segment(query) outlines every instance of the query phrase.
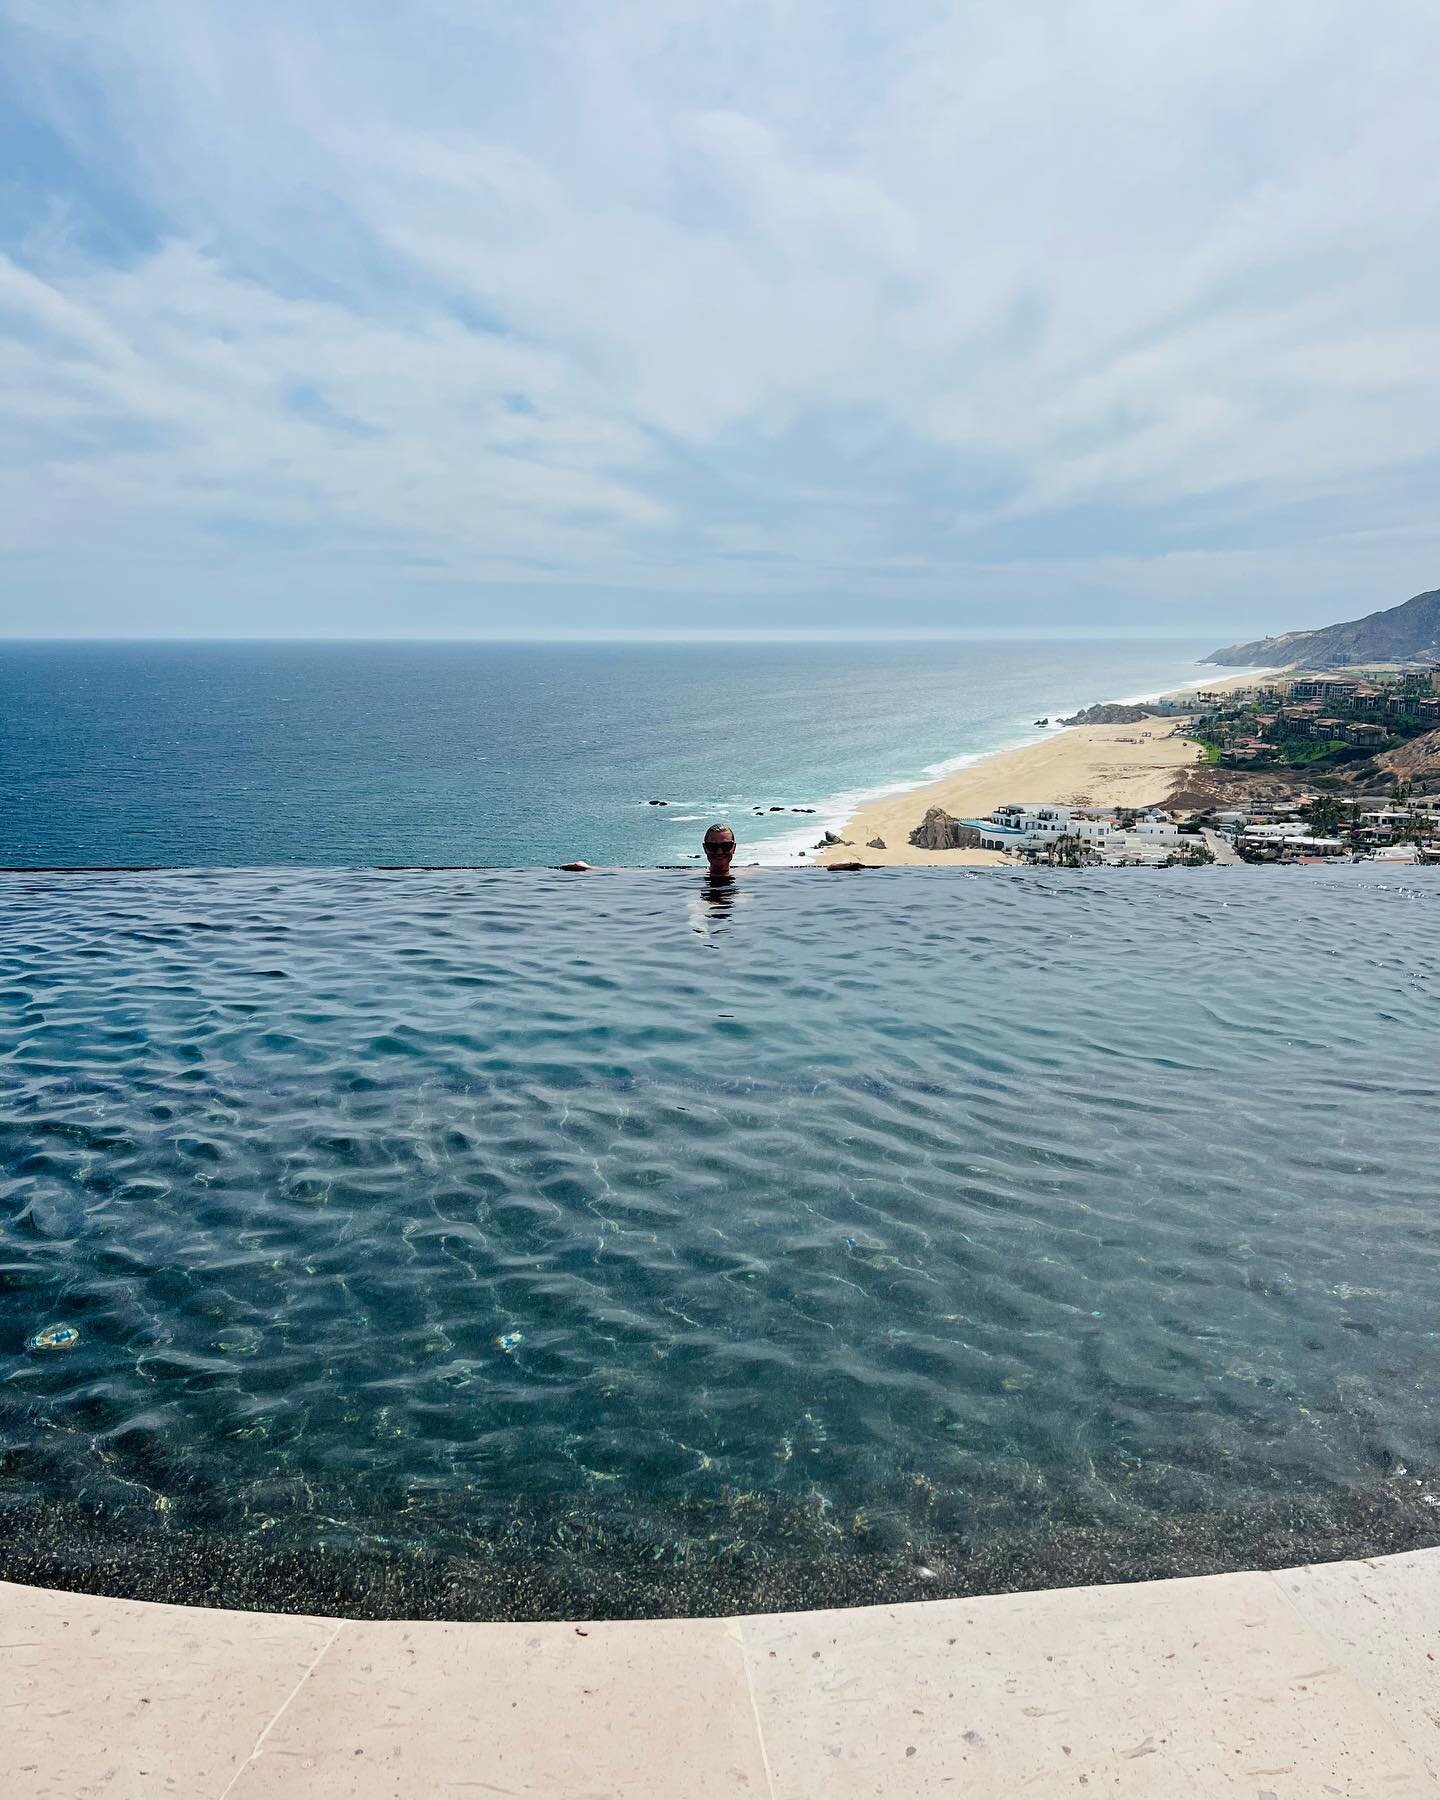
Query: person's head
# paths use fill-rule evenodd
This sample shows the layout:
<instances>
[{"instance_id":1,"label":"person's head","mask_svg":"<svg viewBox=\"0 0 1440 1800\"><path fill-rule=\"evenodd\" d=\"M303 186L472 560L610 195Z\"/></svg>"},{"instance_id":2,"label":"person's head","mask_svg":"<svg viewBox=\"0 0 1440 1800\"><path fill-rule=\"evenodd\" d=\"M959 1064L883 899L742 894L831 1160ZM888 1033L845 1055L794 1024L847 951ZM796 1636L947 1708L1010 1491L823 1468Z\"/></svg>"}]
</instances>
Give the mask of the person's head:
<instances>
[{"instance_id":1,"label":"person's head","mask_svg":"<svg viewBox=\"0 0 1440 1800\"><path fill-rule=\"evenodd\" d=\"M709 827L704 835L703 846L711 875L727 875L735 850L735 837L730 827L717 824Z\"/></svg>"}]
</instances>

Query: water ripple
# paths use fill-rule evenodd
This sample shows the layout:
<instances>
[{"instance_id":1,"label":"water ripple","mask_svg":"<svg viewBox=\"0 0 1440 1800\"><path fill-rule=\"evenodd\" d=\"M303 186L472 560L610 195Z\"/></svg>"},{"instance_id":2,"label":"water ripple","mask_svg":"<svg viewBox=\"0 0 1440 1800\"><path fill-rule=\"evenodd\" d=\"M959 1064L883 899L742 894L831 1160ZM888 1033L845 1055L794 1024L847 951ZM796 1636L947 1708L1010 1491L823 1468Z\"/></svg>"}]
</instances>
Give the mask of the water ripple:
<instances>
[{"instance_id":1,"label":"water ripple","mask_svg":"<svg viewBox=\"0 0 1440 1800\"><path fill-rule=\"evenodd\" d=\"M1431 1160L1440 888L1428 880L1210 871L1201 876L756 878L699 911L692 878L407 871L0 876L0 1495L14 1521L79 1506L92 1526L306 1558L334 1550L584 1568L594 1593L624 1565L768 1571L851 1563L908 1568L1019 1541L1103 1530L1141 1552L1177 1524L1371 1496L1388 1482L1412 1513L1440 1460L1434 1381L1440 1217ZM26 1349L39 1326L78 1327L73 1349Z\"/></svg>"}]
</instances>

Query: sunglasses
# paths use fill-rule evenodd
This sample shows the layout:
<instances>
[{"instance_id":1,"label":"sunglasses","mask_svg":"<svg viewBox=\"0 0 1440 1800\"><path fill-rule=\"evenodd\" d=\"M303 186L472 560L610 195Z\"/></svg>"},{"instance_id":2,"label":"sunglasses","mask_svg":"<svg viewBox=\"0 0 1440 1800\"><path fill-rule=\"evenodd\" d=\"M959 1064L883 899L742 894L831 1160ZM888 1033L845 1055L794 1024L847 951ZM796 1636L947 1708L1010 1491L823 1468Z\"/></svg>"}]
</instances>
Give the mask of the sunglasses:
<instances>
[{"instance_id":1,"label":"sunglasses","mask_svg":"<svg viewBox=\"0 0 1440 1800\"><path fill-rule=\"evenodd\" d=\"M723 854L732 856L736 847L734 840L710 840L706 839L703 846L708 855Z\"/></svg>"}]
</instances>

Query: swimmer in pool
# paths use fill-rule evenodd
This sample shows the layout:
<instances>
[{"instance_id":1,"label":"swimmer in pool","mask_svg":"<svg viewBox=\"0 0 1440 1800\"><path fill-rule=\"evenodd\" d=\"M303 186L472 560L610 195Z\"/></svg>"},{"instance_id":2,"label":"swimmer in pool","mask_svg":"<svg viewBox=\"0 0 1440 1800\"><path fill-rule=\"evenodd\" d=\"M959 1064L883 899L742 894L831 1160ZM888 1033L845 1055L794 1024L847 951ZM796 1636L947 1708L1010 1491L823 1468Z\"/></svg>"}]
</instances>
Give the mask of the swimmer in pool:
<instances>
[{"instance_id":1,"label":"swimmer in pool","mask_svg":"<svg viewBox=\"0 0 1440 1800\"><path fill-rule=\"evenodd\" d=\"M702 846L707 860L709 877L714 880L725 880L729 878L731 864L736 848L735 836L731 828L720 823L709 827L705 833Z\"/></svg>"}]
</instances>

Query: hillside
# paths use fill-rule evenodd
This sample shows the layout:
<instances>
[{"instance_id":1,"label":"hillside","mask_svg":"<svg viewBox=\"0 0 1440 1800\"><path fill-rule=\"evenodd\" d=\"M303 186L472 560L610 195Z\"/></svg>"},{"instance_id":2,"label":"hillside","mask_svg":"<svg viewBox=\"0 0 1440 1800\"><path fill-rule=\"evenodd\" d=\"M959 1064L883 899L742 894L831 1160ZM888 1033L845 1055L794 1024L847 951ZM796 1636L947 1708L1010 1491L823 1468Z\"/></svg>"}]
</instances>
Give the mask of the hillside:
<instances>
[{"instance_id":1,"label":"hillside","mask_svg":"<svg viewBox=\"0 0 1440 1800\"><path fill-rule=\"evenodd\" d=\"M1397 781L1428 791L1440 782L1440 730L1434 730L1412 739L1380 755L1376 760L1378 767Z\"/></svg>"},{"instance_id":2,"label":"hillside","mask_svg":"<svg viewBox=\"0 0 1440 1800\"><path fill-rule=\"evenodd\" d=\"M1309 631L1298 631L1219 649L1204 660L1215 665L1304 668L1313 671L1398 662L1440 662L1440 588L1416 596L1402 604L1358 620Z\"/></svg>"}]
</instances>

